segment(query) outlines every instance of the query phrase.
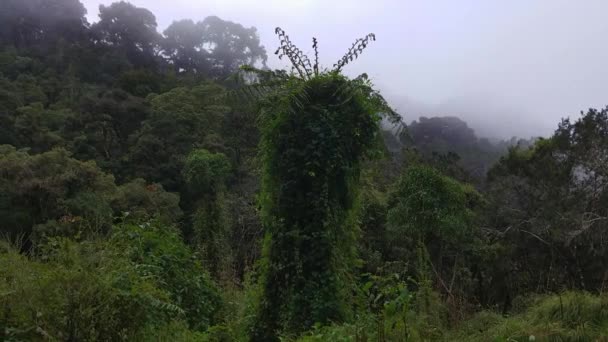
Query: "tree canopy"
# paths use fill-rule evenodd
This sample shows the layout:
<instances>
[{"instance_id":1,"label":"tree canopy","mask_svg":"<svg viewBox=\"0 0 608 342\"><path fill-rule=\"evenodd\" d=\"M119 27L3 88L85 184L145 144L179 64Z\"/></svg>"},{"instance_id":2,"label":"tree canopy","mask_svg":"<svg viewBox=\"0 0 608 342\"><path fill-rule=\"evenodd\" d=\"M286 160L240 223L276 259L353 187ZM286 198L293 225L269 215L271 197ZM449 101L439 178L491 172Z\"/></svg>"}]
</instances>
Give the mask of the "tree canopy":
<instances>
[{"instance_id":1,"label":"tree canopy","mask_svg":"<svg viewBox=\"0 0 608 342\"><path fill-rule=\"evenodd\" d=\"M368 74L350 78L342 73L377 39L373 33L357 39L337 62L326 69L319 62L319 42L313 37L309 56L279 27L277 57L291 62L290 70L270 70L257 29L214 16L176 20L161 33L153 12L124 1L101 5L98 22L88 23L84 5L77 0L0 0L0 340L5 341L438 341L539 340L592 341L605 339L608 325L606 310L608 194L608 108L589 109L559 123L551 137L503 140L479 137L463 120L451 116L421 117L407 125L375 88Z\"/></svg>"}]
</instances>

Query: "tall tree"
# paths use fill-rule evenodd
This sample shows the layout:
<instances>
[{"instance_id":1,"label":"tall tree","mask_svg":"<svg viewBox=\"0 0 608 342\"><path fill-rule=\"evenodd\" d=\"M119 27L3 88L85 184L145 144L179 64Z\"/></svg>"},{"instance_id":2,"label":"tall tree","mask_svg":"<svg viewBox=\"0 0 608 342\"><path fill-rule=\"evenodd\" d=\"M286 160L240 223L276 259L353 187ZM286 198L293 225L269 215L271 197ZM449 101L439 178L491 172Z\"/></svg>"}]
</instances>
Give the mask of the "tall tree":
<instances>
[{"instance_id":1,"label":"tall tree","mask_svg":"<svg viewBox=\"0 0 608 342\"><path fill-rule=\"evenodd\" d=\"M531 149L513 148L489 173L489 196L491 200L490 221L504 240L504 244L509 247L510 254L504 258L511 261L505 265L503 277L514 280L510 283L512 291L558 290L564 286L591 290L601 288L608 274L604 266L608 260L608 245L605 241L608 223L608 124L608 108L600 110L591 109L575 122L563 120L551 138L539 140Z\"/></svg>"},{"instance_id":2,"label":"tall tree","mask_svg":"<svg viewBox=\"0 0 608 342\"><path fill-rule=\"evenodd\" d=\"M76 41L84 38L88 23L85 17L86 9L79 0L3 0L0 4L0 45L11 45L18 48L24 48L43 43L47 48L55 45L59 39L70 41Z\"/></svg>"},{"instance_id":3,"label":"tall tree","mask_svg":"<svg viewBox=\"0 0 608 342\"><path fill-rule=\"evenodd\" d=\"M164 53L172 64L177 72L209 73L210 69L209 53L205 48L205 31L202 23L195 23L191 20L186 20L174 21L164 32L164 38L162 44Z\"/></svg>"},{"instance_id":4,"label":"tall tree","mask_svg":"<svg viewBox=\"0 0 608 342\"><path fill-rule=\"evenodd\" d=\"M130 63L137 67L154 67L156 63L158 51L158 47L161 37L157 30L157 25L156 18L153 13L146 9L137 7L124 1L120 1L112 4L110 6L100 5L99 10L100 21L93 25L92 29L98 39L101 43L113 46L122 51L126 56Z\"/></svg>"},{"instance_id":5,"label":"tall tree","mask_svg":"<svg viewBox=\"0 0 608 342\"><path fill-rule=\"evenodd\" d=\"M209 52L213 73L219 76L225 76L237 70L240 65L253 65L259 62L265 67L267 59L266 49L261 45L256 27L246 28L240 24L229 21L223 20L215 16L208 17L200 24L205 35L204 38L205 47Z\"/></svg>"},{"instance_id":6,"label":"tall tree","mask_svg":"<svg viewBox=\"0 0 608 342\"><path fill-rule=\"evenodd\" d=\"M271 73L284 81L263 103L260 124L262 139L260 146L264 164L261 199L262 217L266 232L260 289L261 295L252 336L254 341L275 341L280 332L299 334L308 329L316 322L323 324L349 319L349 281L354 266L356 205L361 161L378 141L380 112L393 113L379 94L373 90L366 77L350 80L340 74L341 68L357 56L374 36L370 35L357 41L353 47L331 72L320 73L317 62L313 65L307 57L293 45L281 29L276 29L282 42L279 52L291 60L301 77L289 77L282 73Z\"/></svg>"}]
</instances>

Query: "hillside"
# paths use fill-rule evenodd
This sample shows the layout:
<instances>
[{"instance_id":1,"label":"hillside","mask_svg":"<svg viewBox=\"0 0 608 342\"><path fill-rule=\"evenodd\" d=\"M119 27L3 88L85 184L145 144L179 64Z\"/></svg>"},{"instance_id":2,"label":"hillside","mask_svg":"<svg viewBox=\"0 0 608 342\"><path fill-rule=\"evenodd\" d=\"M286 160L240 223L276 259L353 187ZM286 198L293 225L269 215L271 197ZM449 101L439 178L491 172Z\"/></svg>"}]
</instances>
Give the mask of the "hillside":
<instances>
[{"instance_id":1,"label":"hillside","mask_svg":"<svg viewBox=\"0 0 608 342\"><path fill-rule=\"evenodd\" d=\"M314 38L313 54L306 56L279 27L277 55L293 65L292 71L267 69L267 52L255 29L216 17L176 21L161 33L152 12L123 1L100 7L99 22L88 23L85 8L78 0L4 0L0 6L0 301L0 341L376 341L599 340L608 336L606 285L608 257L608 108L588 110L575 119L558 122L554 133L548 138L497 140L479 137L464 120L451 116L401 118L377 91L367 75L349 79L341 73L377 39L373 33L360 38L331 69L319 65L315 55L322 52Z\"/></svg>"}]
</instances>

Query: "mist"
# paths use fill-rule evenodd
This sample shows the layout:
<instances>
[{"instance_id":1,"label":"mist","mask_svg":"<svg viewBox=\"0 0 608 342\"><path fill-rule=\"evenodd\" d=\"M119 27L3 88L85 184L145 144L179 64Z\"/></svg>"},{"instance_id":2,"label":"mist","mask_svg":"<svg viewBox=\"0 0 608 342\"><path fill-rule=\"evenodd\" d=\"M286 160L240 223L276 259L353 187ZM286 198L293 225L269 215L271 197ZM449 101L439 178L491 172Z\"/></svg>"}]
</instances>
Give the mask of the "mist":
<instances>
[{"instance_id":1,"label":"mist","mask_svg":"<svg viewBox=\"0 0 608 342\"><path fill-rule=\"evenodd\" d=\"M319 39L321 63L329 68L339 59L354 40L370 32L376 33L377 39L358 60L345 68L344 72L352 77L365 72L408 123L420 116L457 116L467 121L478 135L499 138L549 135L562 117L578 117L580 111L592 107L599 108L608 104L606 80L608 76L608 21L604 19L608 10L608 2L601 0L572 1L557 0L485 2L474 0L450 1L406 1L388 0L366 1L342 0L331 1L311 0L213 0L200 1L192 0L131 0L134 5L147 8L156 15L161 33L174 20L187 18L197 20L213 15L249 26L255 26L269 54L268 65L274 69L288 66L272 54L279 44L273 32L276 26L282 27L303 51L310 53L312 36ZM111 0L84 0L90 22L96 22L99 4L111 4Z\"/></svg>"}]
</instances>

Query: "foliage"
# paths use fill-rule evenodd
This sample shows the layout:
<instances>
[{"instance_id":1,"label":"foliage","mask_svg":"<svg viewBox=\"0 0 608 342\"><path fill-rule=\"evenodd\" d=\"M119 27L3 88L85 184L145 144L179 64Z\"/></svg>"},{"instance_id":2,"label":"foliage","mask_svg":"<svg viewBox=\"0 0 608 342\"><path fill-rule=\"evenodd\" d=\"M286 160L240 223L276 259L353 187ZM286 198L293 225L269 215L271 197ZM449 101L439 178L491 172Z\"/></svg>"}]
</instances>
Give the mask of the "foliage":
<instances>
[{"instance_id":1,"label":"foliage","mask_svg":"<svg viewBox=\"0 0 608 342\"><path fill-rule=\"evenodd\" d=\"M188 188L189 199L196 204L192 215L193 237L193 243L200 249L204 259L209 265L213 274L218 275L222 269L226 270L227 265L230 261L229 252L228 234L225 230L228 225L225 198L225 181L231 169L230 163L225 155L221 153L213 153L203 149L192 151L186 161L182 175Z\"/></svg>"},{"instance_id":2,"label":"foliage","mask_svg":"<svg viewBox=\"0 0 608 342\"><path fill-rule=\"evenodd\" d=\"M37 237L49 234L71 235L83 230L89 232L103 232L108 230L112 222L112 213L109 202L115 186L112 177L100 171L93 162L81 162L71 158L67 151L60 149L33 156L9 146L0 146L0 169L2 192L1 216L3 224L15 234L33 234Z\"/></svg>"},{"instance_id":3,"label":"foliage","mask_svg":"<svg viewBox=\"0 0 608 342\"><path fill-rule=\"evenodd\" d=\"M88 24L85 7L77 0L1 0L0 5L0 235L16 244L0 243L0 340L147 340L190 341L304 340L309 341L530 340L600 340L608 335L605 310L606 260L608 109L590 109L577 118L564 120L548 139L496 141L477 137L465 122L453 117L419 118L407 128L364 74L351 80L339 74L377 37L371 34L357 40L331 69L319 65L319 42L314 37L310 58L280 28L278 55L291 61L293 70L267 70L267 54L255 28L210 16L198 22L187 19L175 22L160 34L154 13L123 1L101 6L99 21Z\"/></svg>"},{"instance_id":4,"label":"foliage","mask_svg":"<svg viewBox=\"0 0 608 342\"><path fill-rule=\"evenodd\" d=\"M352 211L356 203L356 185L358 180L360 160L375 141L378 117L364 93L353 92L346 98L336 98L336 93L351 82L336 74L326 74L294 86L292 97L275 99L278 106L265 113L261 121L262 147L265 169L262 198L263 218L267 231L265 251L267 260L263 284L265 294L261 304L260 322L264 324L266 339L282 324L290 331L301 331L313 323L344 319L346 314L346 296L344 285L352 264L352 252L355 229L352 225Z\"/></svg>"},{"instance_id":5,"label":"foliage","mask_svg":"<svg viewBox=\"0 0 608 342\"><path fill-rule=\"evenodd\" d=\"M485 176L493 164L497 162L501 156L507 152L509 146L527 143L526 141L505 141L491 142L485 138L479 138L467 123L456 117L422 117L408 125L408 132L413 145L420 154L441 170L449 166L450 168L446 174L459 180L469 182L473 181L479 185L483 184ZM453 166L458 166L459 171Z\"/></svg>"},{"instance_id":6,"label":"foliage","mask_svg":"<svg viewBox=\"0 0 608 342\"><path fill-rule=\"evenodd\" d=\"M380 111L386 109L385 102L364 78L349 80L335 72L313 74L310 62L290 41L283 31L277 28L281 44L280 51L291 60L302 78L289 78L263 101L260 122L262 139L260 148L264 166L262 180L261 213L266 232L260 284L261 290L252 340L275 340L279 331L298 334L309 328L316 322L323 324L347 319L349 315L349 302L348 285L354 265L357 195L361 161L375 145L379 129Z\"/></svg>"},{"instance_id":7,"label":"foliage","mask_svg":"<svg viewBox=\"0 0 608 342\"><path fill-rule=\"evenodd\" d=\"M220 297L217 289L200 263L187 246L183 244L181 237L172 227L167 227L154 222L136 225L130 224L117 226L110 240L111 244L120 248L126 257L137 265L137 269L144 279L154 279L159 288L167 292L172 303L183 310L185 318L191 329L203 331L214 323L220 304Z\"/></svg>"},{"instance_id":8,"label":"foliage","mask_svg":"<svg viewBox=\"0 0 608 342\"><path fill-rule=\"evenodd\" d=\"M124 340L134 336L146 325L166 322L181 314L181 309L170 303L167 293L156 287L154 283L139 274L136 266L120 255L120 251L106 242L77 243L64 239L52 239L46 247L40 260L31 260L5 244L0 255L0 262L3 276L0 280L0 300L4 309L0 315L0 332L3 340L46 340L50 339L67 340Z\"/></svg>"},{"instance_id":9,"label":"foliage","mask_svg":"<svg viewBox=\"0 0 608 342\"><path fill-rule=\"evenodd\" d=\"M13 45L18 48L29 48L41 43L49 47L48 43L61 39L74 41L82 38L88 24L85 17L86 9L79 0L5 0L0 5L0 45Z\"/></svg>"},{"instance_id":10,"label":"foliage","mask_svg":"<svg viewBox=\"0 0 608 342\"><path fill-rule=\"evenodd\" d=\"M224 185L225 180L230 170L231 166L229 161L225 155L220 153L212 153L204 149L192 151L186 160L184 169L182 173L185 181L189 187L189 191L196 193L215 193L221 191Z\"/></svg>"},{"instance_id":11,"label":"foliage","mask_svg":"<svg viewBox=\"0 0 608 342\"><path fill-rule=\"evenodd\" d=\"M509 262L502 265L496 279L503 281L508 274L508 292L547 291L559 291L563 289L600 289L605 280L604 264L607 256L604 235L608 213L605 205L608 194L606 184L608 174L605 159L608 143L608 109L598 110L591 109L575 122L564 120L551 138L538 141L531 149L513 148L493 169L489 175L490 218L497 231L494 237L507 247L503 256ZM517 276L513 278L509 275L516 268Z\"/></svg>"},{"instance_id":12,"label":"foliage","mask_svg":"<svg viewBox=\"0 0 608 342\"><path fill-rule=\"evenodd\" d=\"M145 219L156 217L171 222L176 222L181 215L177 196L166 193L160 186L147 184L142 179L117 187L112 176L104 173L92 162L82 162L70 157L69 153L61 148L33 156L6 145L0 147L0 219L4 227L3 232L15 236L22 234L33 234L32 238L38 241L46 236L86 236L108 232L112 224L114 216L121 216L126 212L131 213L133 218Z\"/></svg>"},{"instance_id":13,"label":"foliage","mask_svg":"<svg viewBox=\"0 0 608 342\"><path fill-rule=\"evenodd\" d=\"M51 239L41 247L39 256L25 257L7 243L3 242L0 257L3 273L0 283L0 300L4 309L0 315L0 330L4 340L45 340L49 338L63 340L129 340L144 335L157 326L172 325L185 321L189 327L179 328L180 334L187 334L188 329L204 330L212 324L220 304L220 298L216 288L192 253L173 229L153 223L119 225L108 240L97 239L81 242L60 238Z\"/></svg>"},{"instance_id":14,"label":"foliage","mask_svg":"<svg viewBox=\"0 0 608 342\"><path fill-rule=\"evenodd\" d=\"M450 309L449 321L453 323L465 317L471 309L465 304L482 296L475 285L483 281L484 267L480 260L490 255L490 249L479 227L479 212L483 205L483 197L469 185L460 183L425 165L414 165L407 168L396 183L389 197L386 224L388 250L385 255L385 260L408 265L407 275L417 280L418 294L423 296L425 288L430 300L433 295L428 291L435 290L443 296ZM438 313L432 313L429 317L437 317Z\"/></svg>"},{"instance_id":15,"label":"foliage","mask_svg":"<svg viewBox=\"0 0 608 342\"><path fill-rule=\"evenodd\" d=\"M100 20L92 26L91 30L93 31L95 38L101 42L114 46L122 53L124 53L129 62L137 67L153 67L155 64L155 51L160 40L160 36L156 30L157 25L155 16L148 10L144 8L139 8L125 1L112 3L110 6L100 5L99 10L99 14Z\"/></svg>"},{"instance_id":16,"label":"foliage","mask_svg":"<svg viewBox=\"0 0 608 342\"><path fill-rule=\"evenodd\" d=\"M489 340L504 341L532 340L543 341L589 341L600 340L605 337L608 332L608 324L605 295L598 296L583 292L565 292L558 294L536 298L530 306L523 313L506 318L493 312L481 312L462 325L458 331L452 333L450 339L457 341L485 341Z\"/></svg>"},{"instance_id":17,"label":"foliage","mask_svg":"<svg viewBox=\"0 0 608 342\"><path fill-rule=\"evenodd\" d=\"M222 88L213 84L203 84L193 88L180 87L159 95L152 95L148 97L152 112L149 118L141 122L139 130L130 136L130 144L129 158L131 166L131 172L139 177L160 183L169 190L175 191L180 189L179 177L188 153L195 148L202 147L206 137L220 130L223 115L230 111L229 107L213 104L210 98L223 92Z\"/></svg>"},{"instance_id":18,"label":"foliage","mask_svg":"<svg viewBox=\"0 0 608 342\"><path fill-rule=\"evenodd\" d=\"M462 184L442 175L438 171L426 166L414 166L407 169L402 177L398 180L389 202L389 210L387 218L390 230L398 235L405 235L426 243L436 239L460 243L470 237L474 215L472 209L479 201L479 195L472 187Z\"/></svg>"}]
</instances>

